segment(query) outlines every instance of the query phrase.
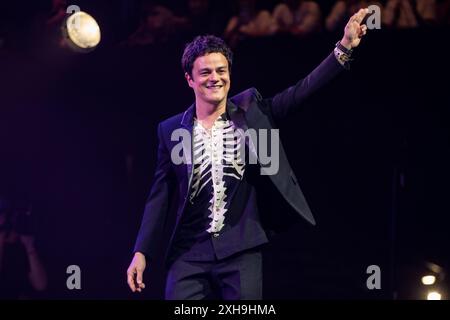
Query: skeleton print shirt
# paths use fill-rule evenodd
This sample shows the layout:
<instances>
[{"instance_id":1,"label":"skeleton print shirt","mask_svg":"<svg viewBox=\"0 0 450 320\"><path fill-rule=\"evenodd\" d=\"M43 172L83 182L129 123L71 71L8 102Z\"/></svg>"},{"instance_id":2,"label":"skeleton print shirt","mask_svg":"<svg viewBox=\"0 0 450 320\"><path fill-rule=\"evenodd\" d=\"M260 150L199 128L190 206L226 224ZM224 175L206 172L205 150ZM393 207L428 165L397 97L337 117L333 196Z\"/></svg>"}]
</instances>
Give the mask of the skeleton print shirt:
<instances>
[{"instance_id":1,"label":"skeleton print shirt","mask_svg":"<svg viewBox=\"0 0 450 320\"><path fill-rule=\"evenodd\" d=\"M229 206L229 202L232 198L234 193L237 189L239 182L243 179L245 168L245 158L241 149L241 137L235 129L233 122L228 119L225 112L215 121L211 129L206 129L196 120L194 120L193 135L193 177L189 194L189 199L192 212L194 214L190 219L191 224L201 228L208 233L216 234L227 224L227 213Z\"/></svg>"}]
</instances>

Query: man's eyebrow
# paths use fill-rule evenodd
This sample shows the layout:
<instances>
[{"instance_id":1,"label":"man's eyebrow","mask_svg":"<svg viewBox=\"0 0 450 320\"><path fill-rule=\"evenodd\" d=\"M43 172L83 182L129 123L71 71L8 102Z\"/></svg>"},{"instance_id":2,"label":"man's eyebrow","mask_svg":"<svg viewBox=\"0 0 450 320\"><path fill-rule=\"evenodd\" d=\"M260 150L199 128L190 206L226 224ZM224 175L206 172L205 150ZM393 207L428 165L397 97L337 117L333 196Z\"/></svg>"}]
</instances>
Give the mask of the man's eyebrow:
<instances>
[{"instance_id":1,"label":"man's eyebrow","mask_svg":"<svg viewBox=\"0 0 450 320\"><path fill-rule=\"evenodd\" d=\"M213 69L206 67L199 69L198 72L210 71ZM218 70L223 70L227 69L227 66L225 65L221 66L218 67L214 69Z\"/></svg>"}]
</instances>

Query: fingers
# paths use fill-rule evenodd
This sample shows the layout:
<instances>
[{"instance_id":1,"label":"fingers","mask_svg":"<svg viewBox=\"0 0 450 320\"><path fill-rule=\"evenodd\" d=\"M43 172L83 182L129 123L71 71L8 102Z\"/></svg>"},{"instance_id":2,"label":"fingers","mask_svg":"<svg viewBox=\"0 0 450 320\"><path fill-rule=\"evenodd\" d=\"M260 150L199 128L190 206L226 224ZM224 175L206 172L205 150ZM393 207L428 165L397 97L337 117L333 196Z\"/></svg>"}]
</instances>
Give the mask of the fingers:
<instances>
[{"instance_id":1,"label":"fingers","mask_svg":"<svg viewBox=\"0 0 450 320\"><path fill-rule=\"evenodd\" d=\"M138 288L137 286L137 291L140 292L145 288L145 284L143 282L143 271L141 270L137 270L137 282Z\"/></svg>"},{"instance_id":2,"label":"fingers","mask_svg":"<svg viewBox=\"0 0 450 320\"><path fill-rule=\"evenodd\" d=\"M367 25L363 24L365 25L362 25L360 29L359 36L360 37L364 36L367 32L368 28L367 29Z\"/></svg>"},{"instance_id":3,"label":"fingers","mask_svg":"<svg viewBox=\"0 0 450 320\"><path fill-rule=\"evenodd\" d=\"M138 292L142 292L143 289L145 289L145 284L144 283L140 283L138 288L137 289Z\"/></svg>"},{"instance_id":4,"label":"fingers","mask_svg":"<svg viewBox=\"0 0 450 320\"><path fill-rule=\"evenodd\" d=\"M137 292L135 291L141 292L145 288L145 284L143 282L143 272L142 270L134 269L129 269L127 272L127 282L132 292ZM135 278L136 276L136 280L135 282Z\"/></svg>"},{"instance_id":5,"label":"fingers","mask_svg":"<svg viewBox=\"0 0 450 320\"><path fill-rule=\"evenodd\" d=\"M136 292L136 287L134 281L134 272L132 270L128 270L127 273L127 282L132 292Z\"/></svg>"},{"instance_id":6,"label":"fingers","mask_svg":"<svg viewBox=\"0 0 450 320\"><path fill-rule=\"evenodd\" d=\"M350 20L352 22L358 22L356 23L361 24L362 21L369 11L368 8L363 8L365 9L361 9L356 13L354 14Z\"/></svg>"}]
</instances>

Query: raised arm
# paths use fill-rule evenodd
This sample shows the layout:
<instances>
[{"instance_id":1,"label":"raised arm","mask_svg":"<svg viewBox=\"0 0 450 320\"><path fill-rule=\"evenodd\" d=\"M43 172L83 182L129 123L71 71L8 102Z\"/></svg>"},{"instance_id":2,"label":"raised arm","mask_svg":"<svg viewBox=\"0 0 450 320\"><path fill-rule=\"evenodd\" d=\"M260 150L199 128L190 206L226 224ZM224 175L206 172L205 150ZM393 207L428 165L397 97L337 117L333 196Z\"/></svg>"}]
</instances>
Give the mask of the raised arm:
<instances>
[{"instance_id":1,"label":"raised arm","mask_svg":"<svg viewBox=\"0 0 450 320\"><path fill-rule=\"evenodd\" d=\"M299 108L304 101L332 79L343 70L348 68L348 62L353 48L357 47L360 43L361 39L367 32L367 26L361 23L368 12L368 8L360 10L350 18L344 30L344 34L342 38L338 43L334 51L326 58L309 74L294 85L275 95L271 101L271 112L275 118L282 118Z\"/></svg>"}]
</instances>

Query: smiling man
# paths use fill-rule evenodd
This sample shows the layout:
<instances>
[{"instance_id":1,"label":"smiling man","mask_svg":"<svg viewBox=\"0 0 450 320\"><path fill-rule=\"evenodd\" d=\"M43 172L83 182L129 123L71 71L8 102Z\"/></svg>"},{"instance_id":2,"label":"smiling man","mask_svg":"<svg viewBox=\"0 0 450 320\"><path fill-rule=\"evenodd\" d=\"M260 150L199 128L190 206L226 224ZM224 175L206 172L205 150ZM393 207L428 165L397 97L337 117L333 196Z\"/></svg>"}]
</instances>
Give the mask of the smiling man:
<instances>
[{"instance_id":1,"label":"smiling man","mask_svg":"<svg viewBox=\"0 0 450 320\"><path fill-rule=\"evenodd\" d=\"M185 72L185 76L189 86L193 89L195 94L196 116L198 120L205 128L209 129L220 114L225 113L228 92L230 88L230 69L232 62L232 53L221 40L210 36L199 37L186 47L182 62ZM203 55L199 56L201 50Z\"/></svg>"},{"instance_id":2,"label":"smiling man","mask_svg":"<svg viewBox=\"0 0 450 320\"><path fill-rule=\"evenodd\" d=\"M252 88L228 99L233 54L223 40L214 36L199 36L186 46L181 60L187 82L195 93L195 103L185 111L160 123L158 129L159 142L157 167L134 250L134 256L127 272L128 284L133 292L140 292L144 289L143 274L148 260L152 261L158 245L155 235L164 225L172 193L177 192L177 216L166 258L168 272L165 295L166 299L262 299L262 273L261 246L268 242L268 236L274 231L282 230L296 220L302 218L314 225L315 221L291 168L281 143L277 140L278 148L279 170L265 177L258 169L265 165L261 161L255 164L248 161L250 153L258 152L266 146L241 133L251 130L256 132L271 131L278 120L299 109L304 101L326 83L348 67L353 48L358 46L367 29L362 22L369 10L361 9L351 17L345 28L342 40L337 43L332 53L314 70L296 84L271 98L263 99L256 89ZM180 130L187 132L189 141L182 141L184 162L174 161L172 152L179 142L173 135ZM267 213L265 201L289 206L289 210Z\"/></svg>"}]
</instances>

